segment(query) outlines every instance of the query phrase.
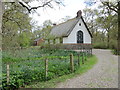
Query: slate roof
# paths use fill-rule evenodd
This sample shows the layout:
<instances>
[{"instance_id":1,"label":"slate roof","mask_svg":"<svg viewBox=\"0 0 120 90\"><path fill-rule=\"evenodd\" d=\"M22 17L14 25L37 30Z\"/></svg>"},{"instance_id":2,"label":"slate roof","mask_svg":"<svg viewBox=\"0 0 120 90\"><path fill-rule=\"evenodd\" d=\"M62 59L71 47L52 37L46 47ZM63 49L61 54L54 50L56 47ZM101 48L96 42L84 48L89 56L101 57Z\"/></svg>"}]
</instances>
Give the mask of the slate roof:
<instances>
[{"instance_id":1,"label":"slate roof","mask_svg":"<svg viewBox=\"0 0 120 90\"><path fill-rule=\"evenodd\" d=\"M91 37L92 37L92 35L89 30L82 16L79 18L76 18L76 17L65 22L55 26L52 28L50 34L55 36L56 37L65 37L69 36L69 35L75 26L78 22L81 17L82 20L85 25L85 26L87 29Z\"/></svg>"}]
</instances>

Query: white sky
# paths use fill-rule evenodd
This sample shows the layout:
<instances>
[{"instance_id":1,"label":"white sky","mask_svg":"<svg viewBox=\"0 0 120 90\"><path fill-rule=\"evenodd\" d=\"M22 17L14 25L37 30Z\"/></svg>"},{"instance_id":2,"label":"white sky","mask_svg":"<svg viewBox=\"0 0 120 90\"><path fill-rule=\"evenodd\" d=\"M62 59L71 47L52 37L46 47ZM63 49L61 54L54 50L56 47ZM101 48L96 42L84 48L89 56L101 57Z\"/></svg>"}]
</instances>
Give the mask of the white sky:
<instances>
[{"instance_id":1,"label":"white sky","mask_svg":"<svg viewBox=\"0 0 120 90\"><path fill-rule=\"evenodd\" d=\"M38 21L38 25L40 25L46 20L50 20L54 23L56 23L60 22L60 20L66 16L70 16L72 18L76 17L76 14L78 10L83 10L85 8L86 4L83 2L86 0L64 0L64 2L63 2L65 6L64 8L64 6L60 7L60 10L58 6L55 7L55 9L47 8L45 9L47 10L43 10L43 8L40 8L36 10L40 15L39 17L37 14L29 15L36 21ZM37 6L38 3L35 2L31 4L34 6L35 4ZM96 5L93 5L92 8L96 8Z\"/></svg>"}]
</instances>

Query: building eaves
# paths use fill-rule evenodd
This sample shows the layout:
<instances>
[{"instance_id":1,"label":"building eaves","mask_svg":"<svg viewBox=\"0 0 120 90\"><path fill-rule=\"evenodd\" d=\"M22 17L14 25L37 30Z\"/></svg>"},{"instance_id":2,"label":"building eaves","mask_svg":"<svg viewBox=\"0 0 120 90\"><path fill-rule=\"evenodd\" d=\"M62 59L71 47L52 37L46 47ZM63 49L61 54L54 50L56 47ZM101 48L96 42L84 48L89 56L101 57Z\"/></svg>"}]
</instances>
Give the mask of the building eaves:
<instances>
[{"instance_id":1,"label":"building eaves","mask_svg":"<svg viewBox=\"0 0 120 90\"><path fill-rule=\"evenodd\" d=\"M93 37L89 29L82 16L81 17L81 18L83 22L89 33L91 37L92 39Z\"/></svg>"}]
</instances>

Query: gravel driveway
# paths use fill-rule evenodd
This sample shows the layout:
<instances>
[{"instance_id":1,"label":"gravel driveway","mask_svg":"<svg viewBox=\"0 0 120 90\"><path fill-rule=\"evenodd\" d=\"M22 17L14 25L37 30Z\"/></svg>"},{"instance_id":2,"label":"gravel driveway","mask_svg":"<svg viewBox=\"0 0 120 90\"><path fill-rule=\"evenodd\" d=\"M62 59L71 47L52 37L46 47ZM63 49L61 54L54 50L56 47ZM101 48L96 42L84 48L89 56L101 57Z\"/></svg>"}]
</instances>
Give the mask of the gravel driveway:
<instances>
[{"instance_id":1,"label":"gravel driveway","mask_svg":"<svg viewBox=\"0 0 120 90\"><path fill-rule=\"evenodd\" d=\"M58 84L57 88L118 88L118 56L112 55L112 52L111 54L110 50L97 49L93 49L93 54L96 55L97 59L98 57L98 63L91 69L87 72L83 74L73 78L65 81L65 82Z\"/></svg>"}]
</instances>

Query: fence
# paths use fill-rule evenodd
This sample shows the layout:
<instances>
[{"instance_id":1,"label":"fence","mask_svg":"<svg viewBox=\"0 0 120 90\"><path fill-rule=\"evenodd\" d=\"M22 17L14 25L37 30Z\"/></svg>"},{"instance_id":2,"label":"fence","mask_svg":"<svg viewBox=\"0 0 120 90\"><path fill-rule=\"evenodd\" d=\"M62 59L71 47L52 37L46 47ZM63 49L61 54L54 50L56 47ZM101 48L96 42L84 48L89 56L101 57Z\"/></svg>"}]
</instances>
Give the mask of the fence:
<instances>
[{"instance_id":1,"label":"fence","mask_svg":"<svg viewBox=\"0 0 120 90\"><path fill-rule=\"evenodd\" d=\"M25 67L23 71L23 72L16 72L16 74L14 70L14 74L12 69L12 71L9 70L11 70L13 66L12 66L8 64L7 63L6 70L7 74L6 77L7 75L6 82L8 86L9 84L11 81L11 80L16 79L14 75L16 75L16 76L19 82L19 78L21 77L21 78L24 76L23 80L24 79L25 79L27 80L24 81L28 81L31 80L32 79L33 81L35 80L31 78L32 76L29 75L34 74L35 74L39 72L41 72L41 74L36 76L40 78L35 78L37 79L41 79L42 82L42 80L44 81L48 80L52 78L53 78L54 75L52 75L54 74L50 72L53 72L55 70L57 71L53 73L58 73L59 73L58 77L59 76L66 74L73 73L76 69L76 68L81 66L81 64L84 64L87 59L86 57L88 56L88 53L78 53L77 56L75 56L71 53L68 57L69 57L69 62L67 59L65 62L61 63L61 65L64 63L68 63L63 66L65 67L64 69L62 65L61 67L63 68L60 68L59 67L59 65L58 67L58 69L53 68L52 69L54 70L49 69L50 67L56 65L56 64L56 63L52 64L51 63L55 62L55 61L52 61L48 59L50 58L45 58L47 59L43 60L43 62L35 62L40 64L37 69L37 71L33 71L31 72L29 71L35 68L31 67L30 69L30 64L28 64L28 68L27 69L29 70L25 70ZM15 66L14 69L15 70L16 68L16 71L18 71L19 67L20 64L19 64ZM61 58L60 62L57 61L56 62L58 62L57 64L58 66L59 64L58 63L63 62L62 61L62 60ZM65 69L67 70L64 72L63 73L65 74L61 74L61 72ZM43 70L38 70L42 68L43 68ZM13 76L11 79L10 76L13 75ZM30 79L28 80L26 78ZM40 61L42 60L37 60ZM58 70L60 69L61 69L62 70ZM34 75L33 76L35 79ZM39 77L42 76L41 78ZM28 63L27 61L26 63ZM23 75L21 74L25 74ZM24 83L23 81L22 83ZM42 67L39 67L40 66Z\"/></svg>"},{"instance_id":2,"label":"fence","mask_svg":"<svg viewBox=\"0 0 120 90\"><path fill-rule=\"evenodd\" d=\"M60 49L73 50L79 50L81 52L86 52L91 54L92 56L92 44L83 44L79 43L81 44L50 44L44 45L44 48L49 48L53 49L51 48L55 49L53 48Z\"/></svg>"},{"instance_id":3,"label":"fence","mask_svg":"<svg viewBox=\"0 0 120 90\"><path fill-rule=\"evenodd\" d=\"M30 51L28 50L24 52L26 53L32 51L32 53L28 55L30 56L24 55L28 57L25 61L22 60L21 62L19 59L19 62L11 64L4 64L3 73L3 87L9 87L7 86L17 87L21 87L32 82L37 80L42 81L46 81L56 77L57 76L61 76L67 74L73 73L74 72L83 64L84 64L87 59L88 56L91 56L91 53L86 51L87 50L79 50L79 52L71 51L68 53L66 52L70 50L65 50L64 55L62 51L58 51L58 54L53 55L49 56L45 56L48 54L43 55L39 55L43 52L42 51L38 53L36 50L34 52L35 56L31 56L33 55L33 50L35 49L31 49ZM20 55L21 57L21 54L25 54L24 53L20 53ZM35 57L36 59L33 58L31 57ZM47 52L49 51L45 51L45 53ZM37 59L36 57L37 54ZM41 61L40 59L41 57ZM43 51L44 53L44 50ZM63 54L60 54L61 53ZM62 55L64 56L61 56ZM42 58L43 57L45 58ZM17 86L14 86L15 85Z\"/></svg>"}]
</instances>

